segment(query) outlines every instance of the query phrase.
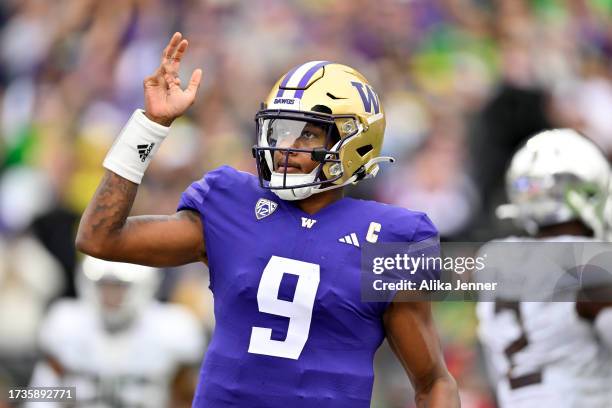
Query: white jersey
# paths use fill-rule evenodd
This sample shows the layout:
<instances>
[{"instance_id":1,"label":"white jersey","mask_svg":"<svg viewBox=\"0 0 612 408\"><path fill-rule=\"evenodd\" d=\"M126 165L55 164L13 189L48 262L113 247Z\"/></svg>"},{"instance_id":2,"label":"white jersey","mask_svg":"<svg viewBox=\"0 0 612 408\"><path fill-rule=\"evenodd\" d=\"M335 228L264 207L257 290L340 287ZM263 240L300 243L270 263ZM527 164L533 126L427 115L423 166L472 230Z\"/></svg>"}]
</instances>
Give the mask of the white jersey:
<instances>
[{"instance_id":1,"label":"white jersey","mask_svg":"<svg viewBox=\"0 0 612 408\"><path fill-rule=\"evenodd\" d=\"M494 301L480 302L477 307L479 323L478 335L483 346L492 379L496 386L499 403L502 408L543 408L612 407L610 387L611 382L607 352L599 343L593 325L579 316L576 311L575 301L551 302L520 301L502 296ZM547 288L541 277L524 276L520 274L534 274L534 269L529 267L519 270L510 261L508 271L504 271L503 266L497 265L500 280L505 274L516 283L542 285L542 290L548 290L556 284L556 279L563 274L557 273L548 265L546 273L558 276L549 276L551 283ZM584 237L557 237L553 241L566 242L585 241ZM519 239L524 242L535 241L530 239ZM529 254L522 254L525 258L528 263ZM529 247L525 245L522 251L529 251ZM563 268L564 260L556 266ZM520 241L515 238L507 241Z\"/></svg>"},{"instance_id":2,"label":"white jersey","mask_svg":"<svg viewBox=\"0 0 612 408\"><path fill-rule=\"evenodd\" d=\"M61 300L52 307L42 327L40 340L42 350L60 363L65 373L61 379L45 362L37 364L30 386L76 386L77 406L96 407L164 407L168 405L170 383L180 366L198 364L204 352L205 341L201 324L186 310L177 305L168 305L152 301L130 328L115 334L106 331L94 310L87 303L77 300ZM32 405L38 407L41 403Z\"/></svg>"}]
</instances>

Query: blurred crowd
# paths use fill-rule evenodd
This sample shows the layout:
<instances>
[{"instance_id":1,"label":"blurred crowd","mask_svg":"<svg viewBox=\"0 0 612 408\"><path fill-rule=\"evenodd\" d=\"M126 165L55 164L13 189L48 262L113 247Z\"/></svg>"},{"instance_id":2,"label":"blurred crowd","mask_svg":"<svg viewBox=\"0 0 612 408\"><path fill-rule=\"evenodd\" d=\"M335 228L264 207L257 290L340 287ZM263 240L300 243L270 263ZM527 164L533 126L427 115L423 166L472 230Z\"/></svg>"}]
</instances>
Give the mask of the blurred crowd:
<instances>
[{"instance_id":1,"label":"blurred crowd","mask_svg":"<svg viewBox=\"0 0 612 408\"><path fill-rule=\"evenodd\" d=\"M350 193L427 212L446 240L483 241L506 233L509 227L496 221L493 209L504 200L503 175L512 153L529 135L549 127L573 127L590 137L612 158L612 0L251 0L126 0L118 2L95 0L3 0L0 4L0 385L26 385L37 356L37 331L50 303L61 296L75 296L74 273L79 258L73 246L77 222L103 173L101 163L105 153L133 110L143 106L142 80L158 66L161 50L172 33L180 30L191 43L182 68L184 82L194 68L202 67L205 76L195 104L186 116L177 121L141 184L133 214L173 213L181 192L204 173L224 163L253 173L254 115L273 83L291 67L308 60L332 60L354 66L368 78L383 100L387 118L384 153L397 157L398 164L383 169L376 182L364 182ZM447 361L462 390L463 407L494 407L475 340L473 308L470 304L437 304L437 323L443 337ZM211 331L214 326L206 273L199 264L168 271L157 295L161 300L185 304L201 319L203 330ZM374 407L410 407L406 376L385 350L379 354Z\"/></svg>"}]
</instances>

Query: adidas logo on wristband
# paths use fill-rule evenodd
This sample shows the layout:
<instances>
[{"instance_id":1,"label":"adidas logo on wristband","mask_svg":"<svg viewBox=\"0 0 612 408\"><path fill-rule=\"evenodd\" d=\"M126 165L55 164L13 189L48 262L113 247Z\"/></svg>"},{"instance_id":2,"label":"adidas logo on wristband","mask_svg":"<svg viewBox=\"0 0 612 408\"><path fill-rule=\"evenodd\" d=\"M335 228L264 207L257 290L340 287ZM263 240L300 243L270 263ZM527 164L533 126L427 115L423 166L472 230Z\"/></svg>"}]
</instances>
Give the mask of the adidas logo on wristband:
<instances>
[{"instance_id":1,"label":"adidas logo on wristband","mask_svg":"<svg viewBox=\"0 0 612 408\"><path fill-rule=\"evenodd\" d=\"M142 163L144 163L146 159L155 145L155 143L149 143L151 144L147 144L137 145L138 152Z\"/></svg>"},{"instance_id":2,"label":"adidas logo on wristband","mask_svg":"<svg viewBox=\"0 0 612 408\"><path fill-rule=\"evenodd\" d=\"M136 109L128 122L124 127L104 160L103 165L105 168L126 179L136 184L140 184L143 176L156 151L169 132L169 127L165 127L149 120L145 115L143 110Z\"/></svg>"}]
</instances>

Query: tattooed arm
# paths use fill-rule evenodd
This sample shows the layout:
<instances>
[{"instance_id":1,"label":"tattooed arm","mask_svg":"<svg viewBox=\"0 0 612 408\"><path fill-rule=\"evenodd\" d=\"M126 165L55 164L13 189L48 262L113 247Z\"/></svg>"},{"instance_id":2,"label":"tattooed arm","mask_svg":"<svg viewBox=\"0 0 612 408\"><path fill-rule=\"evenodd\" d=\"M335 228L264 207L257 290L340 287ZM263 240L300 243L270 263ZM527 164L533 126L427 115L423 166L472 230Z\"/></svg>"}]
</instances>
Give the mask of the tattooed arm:
<instances>
[{"instance_id":1,"label":"tattooed arm","mask_svg":"<svg viewBox=\"0 0 612 408\"><path fill-rule=\"evenodd\" d=\"M191 211L181 211L173 215L165 216L144 216L128 217L137 192L138 185L108 170L82 217L77 235L76 246L81 251L95 257L113 261L129 262L153 266L172 266L197 261L206 261L203 231L199 215ZM202 72L198 69L193 72L188 86L185 90L181 89L178 74L181 59L189 44L180 33L175 33L163 52L159 68L144 81L145 114L150 120L167 127L192 104L201 79Z\"/></svg>"},{"instance_id":2,"label":"tattooed arm","mask_svg":"<svg viewBox=\"0 0 612 408\"><path fill-rule=\"evenodd\" d=\"M197 213L188 210L180 211L173 215L161 216L140 216L128 217L136 194L138 185L127 180L111 172L107 171L99 187L81 219L76 243L79 250L92 256L113 261L128 262L154 266L173 266L198 261L206 261L203 233L200 217Z\"/></svg>"}]
</instances>

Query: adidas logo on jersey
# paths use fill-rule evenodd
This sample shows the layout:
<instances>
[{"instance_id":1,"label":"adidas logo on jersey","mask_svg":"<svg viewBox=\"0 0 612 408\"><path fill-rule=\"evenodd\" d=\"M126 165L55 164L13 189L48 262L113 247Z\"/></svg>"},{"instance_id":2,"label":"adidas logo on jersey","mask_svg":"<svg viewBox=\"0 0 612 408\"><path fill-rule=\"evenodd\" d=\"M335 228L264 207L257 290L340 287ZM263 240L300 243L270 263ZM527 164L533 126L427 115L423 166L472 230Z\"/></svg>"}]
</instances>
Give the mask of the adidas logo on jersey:
<instances>
[{"instance_id":1,"label":"adidas logo on jersey","mask_svg":"<svg viewBox=\"0 0 612 408\"><path fill-rule=\"evenodd\" d=\"M311 219L304 217L301 218L302 222L302 227L310 229L311 228L312 228L317 221L318 220Z\"/></svg>"},{"instance_id":2,"label":"adidas logo on jersey","mask_svg":"<svg viewBox=\"0 0 612 408\"><path fill-rule=\"evenodd\" d=\"M278 204L268 199L260 198L257 202L255 208L255 213L257 220L260 220L271 215L277 208Z\"/></svg>"},{"instance_id":3,"label":"adidas logo on jersey","mask_svg":"<svg viewBox=\"0 0 612 408\"><path fill-rule=\"evenodd\" d=\"M352 233L350 234L338 239L339 242L348 244L353 245L357 247L361 247L360 246L356 233Z\"/></svg>"},{"instance_id":4,"label":"adidas logo on jersey","mask_svg":"<svg viewBox=\"0 0 612 408\"><path fill-rule=\"evenodd\" d=\"M155 143L150 143L152 144L147 144L137 145L138 152L141 160L141 162L145 162L146 158L148 157L152 150L155 145Z\"/></svg>"}]
</instances>

